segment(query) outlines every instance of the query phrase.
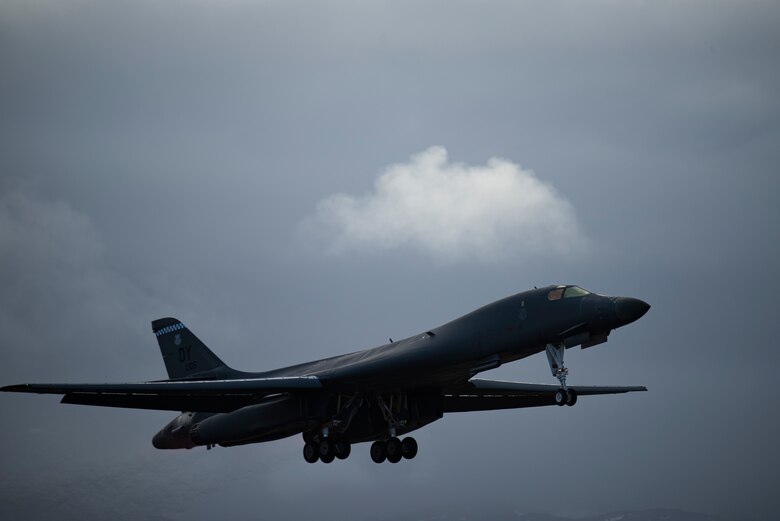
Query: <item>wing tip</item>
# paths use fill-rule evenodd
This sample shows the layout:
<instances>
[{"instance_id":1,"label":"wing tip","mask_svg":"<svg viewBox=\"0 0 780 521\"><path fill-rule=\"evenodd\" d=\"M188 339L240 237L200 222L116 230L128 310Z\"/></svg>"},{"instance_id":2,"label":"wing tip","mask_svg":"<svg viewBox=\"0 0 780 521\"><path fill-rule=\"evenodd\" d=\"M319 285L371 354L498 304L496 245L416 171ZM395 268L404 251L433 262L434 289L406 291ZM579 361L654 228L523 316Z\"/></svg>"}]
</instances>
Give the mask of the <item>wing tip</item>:
<instances>
[{"instance_id":1,"label":"wing tip","mask_svg":"<svg viewBox=\"0 0 780 521\"><path fill-rule=\"evenodd\" d=\"M32 389L32 384L16 384L7 386L0 387L0 392L30 392Z\"/></svg>"}]
</instances>

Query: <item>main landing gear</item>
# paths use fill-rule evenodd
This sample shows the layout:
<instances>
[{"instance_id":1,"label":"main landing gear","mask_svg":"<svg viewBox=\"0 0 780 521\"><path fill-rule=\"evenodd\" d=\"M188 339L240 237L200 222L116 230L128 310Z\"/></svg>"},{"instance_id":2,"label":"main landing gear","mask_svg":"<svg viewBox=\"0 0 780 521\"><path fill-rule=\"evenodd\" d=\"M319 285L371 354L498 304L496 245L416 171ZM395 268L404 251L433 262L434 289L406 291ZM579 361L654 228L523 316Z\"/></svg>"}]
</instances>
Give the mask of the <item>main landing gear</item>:
<instances>
[{"instance_id":1,"label":"main landing gear","mask_svg":"<svg viewBox=\"0 0 780 521\"><path fill-rule=\"evenodd\" d=\"M303 450L303 458L309 463L316 463L318 460L324 463L331 463L337 458L341 460L346 459L351 453L351 445L348 440L341 438L325 438L318 442L313 440L305 443Z\"/></svg>"},{"instance_id":2,"label":"main landing gear","mask_svg":"<svg viewBox=\"0 0 780 521\"><path fill-rule=\"evenodd\" d=\"M371 445L370 452L371 459L378 464L386 461L397 463L402 459L412 459L417 455L418 445L415 439L411 437L407 437L401 440L395 436L388 439L376 441ZM334 439L327 438L319 442L311 441L304 444L303 455L305 461L312 464L321 461L326 464L332 462L336 459L346 459L351 453L351 445L346 439L340 438Z\"/></svg>"},{"instance_id":3,"label":"main landing gear","mask_svg":"<svg viewBox=\"0 0 780 521\"><path fill-rule=\"evenodd\" d=\"M406 437L402 440L397 437L397 433L409 432L407 424L409 416L409 397L402 393L394 395L373 396L366 399L355 396L349 399L343 408L339 399L338 413L330 422L322 424L319 428L319 432L312 430L303 433L304 442L303 457L309 463L321 462L330 463L337 459L346 459L351 454L351 446L347 429L358 408L362 406L378 408L382 415L383 424L374 414L374 425L381 429L370 434L371 439L382 438L371 445L370 456L375 463L387 462L396 463L403 459L412 459L418 454L418 444L414 438Z\"/></svg>"},{"instance_id":4,"label":"main landing gear","mask_svg":"<svg viewBox=\"0 0 780 521\"><path fill-rule=\"evenodd\" d=\"M565 345L562 343L560 344L548 344L546 347L546 353L550 367L553 376L557 378L561 384L561 388L555 392L554 398L557 405L562 406L566 405L573 406L577 400L577 394L573 389L569 389L566 383L566 379L568 374L568 370L564 365L563 361L565 349Z\"/></svg>"},{"instance_id":5,"label":"main landing gear","mask_svg":"<svg viewBox=\"0 0 780 521\"><path fill-rule=\"evenodd\" d=\"M411 459L417 455L418 447L416 440L411 437L405 437L402 442L396 435L397 429L403 428L406 424L403 413L408 407L407 398L404 394L396 397L391 397L388 404L382 396L377 397L376 402L379 407L388 426L388 438L384 440L377 440L371 445L370 454L373 461L380 464L386 460L392 463L398 463L402 458Z\"/></svg>"},{"instance_id":6,"label":"main landing gear","mask_svg":"<svg viewBox=\"0 0 780 521\"><path fill-rule=\"evenodd\" d=\"M398 463L402 458L411 459L417 455L418 447L416 440L411 437L407 437L402 440L394 436L385 441L381 440L375 441L371 446L370 451L371 459L376 463L381 463L386 460L392 463Z\"/></svg>"}]
</instances>

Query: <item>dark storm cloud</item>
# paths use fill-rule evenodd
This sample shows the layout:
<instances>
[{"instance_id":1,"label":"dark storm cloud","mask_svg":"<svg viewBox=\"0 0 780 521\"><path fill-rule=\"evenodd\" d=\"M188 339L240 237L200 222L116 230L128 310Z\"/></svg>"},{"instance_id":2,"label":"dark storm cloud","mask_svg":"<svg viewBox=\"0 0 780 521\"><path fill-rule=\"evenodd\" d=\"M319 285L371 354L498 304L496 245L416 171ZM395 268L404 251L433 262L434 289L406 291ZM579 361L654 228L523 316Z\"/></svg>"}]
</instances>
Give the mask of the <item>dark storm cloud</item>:
<instances>
[{"instance_id":1,"label":"dark storm cloud","mask_svg":"<svg viewBox=\"0 0 780 521\"><path fill-rule=\"evenodd\" d=\"M2 395L0 517L103 517L108 510L130 517L212 518L223 508L238 516L341 518L346 500L355 517L393 518L408 512L435 511L455 496L466 505L505 501L516 508L577 514L647 506L672 506L768 521L779 508L772 481L780 455L767 438L779 425L767 408L779 389L769 373L780 357L772 347L780 257L776 239L780 117L776 2L488 3L189 4L5 2L0 9L0 382L146 380L165 376L148 321L177 315L232 366L258 370L362 348L434 326L499 297L539 284L573 282L603 293L637 295L654 305L648 315L595 349L567 353L573 383L648 384L649 394L588 400L568 409L455 415L420 431L421 454L414 464L376 467L360 445L342 465L302 464L299 438L249 447L168 454L153 450L149 438L173 416L167 413L105 410L59 405L55 397ZM321 200L335 193L368 194L381 170L437 143L447 148L451 162L477 166L499 156L530 169L568 198L593 249L588 255L522 256L489 269L471 262L432 266L424 254L392 249L378 258L327 255L301 246L296 226ZM501 368L489 377L550 382L546 361L541 356Z\"/></svg>"}]
</instances>

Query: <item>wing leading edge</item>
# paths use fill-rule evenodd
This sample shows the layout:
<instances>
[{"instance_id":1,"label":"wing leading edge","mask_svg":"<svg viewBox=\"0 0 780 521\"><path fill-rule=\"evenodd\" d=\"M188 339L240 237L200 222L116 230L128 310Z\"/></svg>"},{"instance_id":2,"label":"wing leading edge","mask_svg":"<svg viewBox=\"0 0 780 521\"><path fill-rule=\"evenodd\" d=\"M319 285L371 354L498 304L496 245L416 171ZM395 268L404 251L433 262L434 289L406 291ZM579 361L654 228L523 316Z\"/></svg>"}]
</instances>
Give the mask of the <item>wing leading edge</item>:
<instances>
[{"instance_id":1,"label":"wing leading edge","mask_svg":"<svg viewBox=\"0 0 780 521\"><path fill-rule=\"evenodd\" d=\"M229 412L253 403L259 398L270 394L300 391L314 391L322 389L322 382L316 376L297 376L222 380L153 381L149 382L109 384L22 384L3 387L0 391L64 395L61 403L127 408L201 412ZM460 386L446 390L443 394L443 413L508 409L555 405L554 395L560 386L552 385L477 379L473 379ZM624 393L648 390L643 386L568 386L580 396Z\"/></svg>"},{"instance_id":2,"label":"wing leading edge","mask_svg":"<svg viewBox=\"0 0 780 521\"><path fill-rule=\"evenodd\" d=\"M555 393L561 386L529 383L476 379L472 379L462 386L447 391L443 396L444 412L464 412L520 408L555 405ZM568 386L580 396L591 395L616 394L648 390L643 386Z\"/></svg>"},{"instance_id":3,"label":"wing leading edge","mask_svg":"<svg viewBox=\"0 0 780 521\"><path fill-rule=\"evenodd\" d=\"M323 388L320 380L314 376L298 376L296 377L280 377L219 380L157 381L136 383L102 384L22 384L3 387L0 391L45 394L63 394L62 403L128 408L201 412L229 412L250 404L259 397L271 394L296 391L309 391Z\"/></svg>"}]
</instances>

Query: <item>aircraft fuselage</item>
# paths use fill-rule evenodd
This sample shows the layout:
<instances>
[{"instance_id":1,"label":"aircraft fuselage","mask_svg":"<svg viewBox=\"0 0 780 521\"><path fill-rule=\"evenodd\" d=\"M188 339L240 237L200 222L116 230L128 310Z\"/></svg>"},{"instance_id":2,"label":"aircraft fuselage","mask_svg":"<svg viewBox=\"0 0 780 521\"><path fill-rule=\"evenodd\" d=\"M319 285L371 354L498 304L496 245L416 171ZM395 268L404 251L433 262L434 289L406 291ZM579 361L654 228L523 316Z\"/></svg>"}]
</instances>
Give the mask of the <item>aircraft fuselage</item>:
<instances>
[{"instance_id":1,"label":"aircraft fuselage","mask_svg":"<svg viewBox=\"0 0 780 521\"><path fill-rule=\"evenodd\" d=\"M63 394L63 403L118 407L184 411L153 437L154 447L164 449L241 445L262 442L304 433L304 458L310 462L347 458L352 443L372 441L371 456L376 462L414 458L418 450L414 438L397 438L441 418L445 413L575 404L579 395L614 394L647 390L643 387L568 386L563 358L566 349L578 345L586 348L606 341L610 331L639 319L650 307L639 299L601 296L574 286L550 286L523 292L492 303L445 324L399 341L356 352L259 373L241 372L228 367L179 320L169 317L151 322L168 372L169 380L122 384L23 384L4 387L2 391ZM475 379L474 375L545 350L552 374L561 386Z\"/></svg>"},{"instance_id":2,"label":"aircraft fuselage","mask_svg":"<svg viewBox=\"0 0 780 521\"><path fill-rule=\"evenodd\" d=\"M479 372L544 351L546 345L566 342L566 347L606 341L609 331L638 319L650 307L641 301L623 297L607 297L592 293L582 296L549 300L548 296L553 286L523 292L492 303L445 324L422 333L374 348L262 373L251 373L257 377L307 375L316 375L327 387L330 381L334 390L346 392L352 389L370 389L378 392L408 389L411 381L416 388L445 385L473 376ZM637 309L626 310L626 302ZM620 318L616 308L621 307Z\"/></svg>"}]
</instances>

